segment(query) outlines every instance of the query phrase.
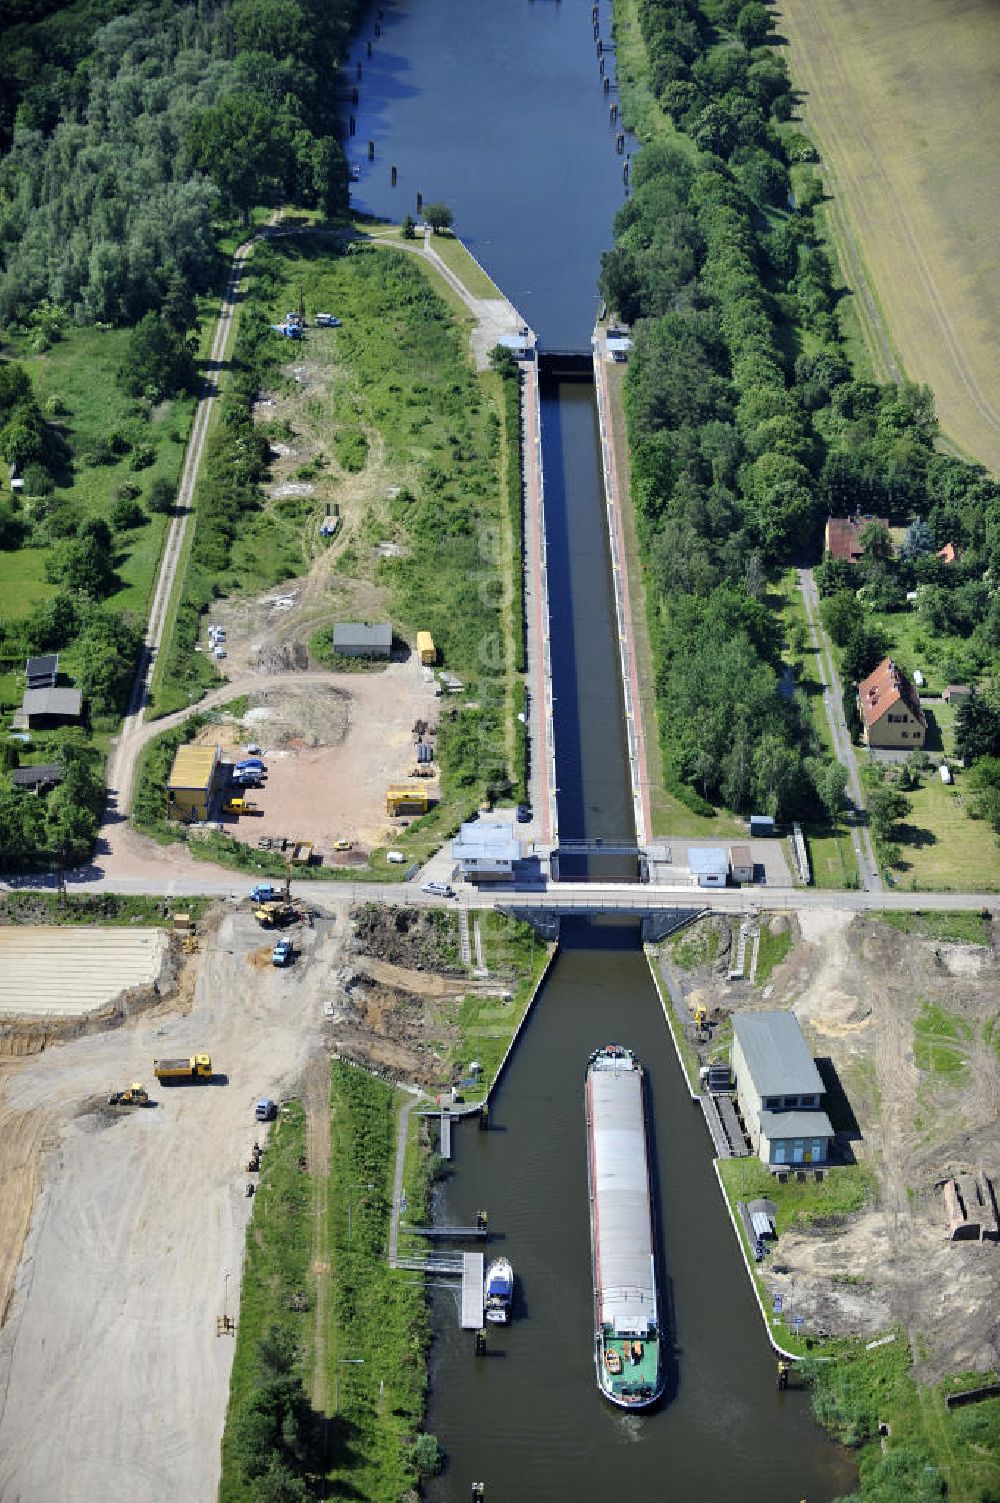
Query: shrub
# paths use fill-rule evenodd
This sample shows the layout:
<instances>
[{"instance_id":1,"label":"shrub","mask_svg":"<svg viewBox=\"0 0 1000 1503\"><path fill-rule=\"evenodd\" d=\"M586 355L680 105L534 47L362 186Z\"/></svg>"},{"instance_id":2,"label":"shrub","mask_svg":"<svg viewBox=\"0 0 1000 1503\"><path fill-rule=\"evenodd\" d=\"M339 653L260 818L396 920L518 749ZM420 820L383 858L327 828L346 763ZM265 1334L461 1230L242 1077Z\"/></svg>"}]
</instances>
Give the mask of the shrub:
<instances>
[{"instance_id":1,"label":"shrub","mask_svg":"<svg viewBox=\"0 0 1000 1503\"><path fill-rule=\"evenodd\" d=\"M112 509L110 518L112 526L116 532L126 531L142 525L147 522L148 518L144 510L134 498L120 497L115 503Z\"/></svg>"},{"instance_id":2,"label":"shrub","mask_svg":"<svg viewBox=\"0 0 1000 1503\"><path fill-rule=\"evenodd\" d=\"M157 477L151 484L146 500L146 505L151 513L164 515L172 511L175 503L176 491L174 485L164 477Z\"/></svg>"}]
</instances>

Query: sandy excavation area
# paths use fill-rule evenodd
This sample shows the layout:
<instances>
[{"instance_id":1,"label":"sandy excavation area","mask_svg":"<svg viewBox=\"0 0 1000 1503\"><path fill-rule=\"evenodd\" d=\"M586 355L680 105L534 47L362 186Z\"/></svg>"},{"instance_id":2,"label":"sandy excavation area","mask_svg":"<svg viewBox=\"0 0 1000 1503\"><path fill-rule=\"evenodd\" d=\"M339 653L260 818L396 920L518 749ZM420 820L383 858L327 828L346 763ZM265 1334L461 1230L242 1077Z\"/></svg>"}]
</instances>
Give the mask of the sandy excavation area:
<instances>
[{"instance_id":1,"label":"sandy excavation area","mask_svg":"<svg viewBox=\"0 0 1000 1503\"><path fill-rule=\"evenodd\" d=\"M152 984L159 975L168 944L166 931L155 928L116 928L96 929L51 927L44 929L15 926L0 928L0 1015L76 1016L104 1006L128 988Z\"/></svg>"},{"instance_id":2,"label":"sandy excavation area","mask_svg":"<svg viewBox=\"0 0 1000 1503\"><path fill-rule=\"evenodd\" d=\"M1000 1192L1000 1061L994 1036L998 1007L997 925L990 945L951 944L899 931L879 921L834 910L809 910L792 919L797 942L762 990L726 980L730 959L728 925L713 966L675 975L689 1004L700 1001L720 1024L735 1008L792 1006L822 1071L829 1060L847 1103L830 1107L843 1154L873 1171L877 1186L871 1205L849 1216L829 1216L781 1235L765 1270L769 1293L782 1295L783 1309L803 1317L805 1333L875 1337L898 1326L909 1337L917 1374L930 1382L950 1373L994 1368L1000 1348L1000 1243L949 1240L940 1185L953 1175L984 1169ZM927 1006L940 1011L943 1047L957 1049L961 1067L953 1076L919 1067L914 1027ZM783 915L772 922L776 928L790 923Z\"/></svg>"},{"instance_id":3,"label":"sandy excavation area","mask_svg":"<svg viewBox=\"0 0 1000 1503\"><path fill-rule=\"evenodd\" d=\"M175 1011L167 1003L117 1029L55 1045L24 1061L6 1061L0 1120L6 1238L12 1172L22 1177L20 1205L33 1194L41 1150L50 1149L0 1345L0 1498L26 1503L71 1499L76 1503L135 1503L136 1499L214 1500L233 1346L215 1334L227 1296L229 1313L237 1312L243 1247L252 1202L245 1196L247 1152L260 1130L252 1115L256 1096L290 1090L320 1046L324 998L340 965L343 923L325 918L296 932L304 958L287 972L252 962L262 937L247 908L226 911L203 935L188 991ZM210 1050L220 1083L164 1088L152 1076L153 1056L181 1054ZM142 1078L158 1100L152 1109L119 1112L105 1106L108 1087Z\"/></svg>"}]
</instances>

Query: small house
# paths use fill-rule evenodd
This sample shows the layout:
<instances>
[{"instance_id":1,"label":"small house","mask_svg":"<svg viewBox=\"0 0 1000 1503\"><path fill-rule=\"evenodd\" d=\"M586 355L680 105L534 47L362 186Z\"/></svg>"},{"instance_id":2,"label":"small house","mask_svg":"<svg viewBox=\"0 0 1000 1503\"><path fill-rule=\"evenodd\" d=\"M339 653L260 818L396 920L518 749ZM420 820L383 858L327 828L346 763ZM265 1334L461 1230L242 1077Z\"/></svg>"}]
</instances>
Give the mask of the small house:
<instances>
[{"instance_id":1,"label":"small house","mask_svg":"<svg viewBox=\"0 0 1000 1503\"><path fill-rule=\"evenodd\" d=\"M351 658L387 659L391 656L392 628L389 623L338 623L333 626L332 645L336 655Z\"/></svg>"},{"instance_id":2,"label":"small house","mask_svg":"<svg viewBox=\"0 0 1000 1503\"><path fill-rule=\"evenodd\" d=\"M911 750L923 747L926 734L926 721L916 690L900 667L891 658L887 658L859 685L858 700L863 726L862 739L868 747Z\"/></svg>"},{"instance_id":3,"label":"small house","mask_svg":"<svg viewBox=\"0 0 1000 1503\"><path fill-rule=\"evenodd\" d=\"M770 815L756 814L749 817L748 826L751 838L772 838L775 834L774 818Z\"/></svg>"},{"instance_id":4,"label":"small house","mask_svg":"<svg viewBox=\"0 0 1000 1503\"><path fill-rule=\"evenodd\" d=\"M691 876L696 879L698 886L703 888L726 887L729 875L729 854L724 848L700 847L691 846L688 851L688 865Z\"/></svg>"},{"instance_id":5,"label":"small house","mask_svg":"<svg viewBox=\"0 0 1000 1503\"><path fill-rule=\"evenodd\" d=\"M13 787L39 795L46 793L63 781L64 771L60 764L36 764L12 769L9 775Z\"/></svg>"},{"instance_id":6,"label":"small house","mask_svg":"<svg viewBox=\"0 0 1000 1503\"><path fill-rule=\"evenodd\" d=\"M221 764L221 752L218 746L187 744L178 748L167 783L167 814L169 818L181 821L206 821L209 817L212 802L218 787Z\"/></svg>"},{"instance_id":7,"label":"small house","mask_svg":"<svg viewBox=\"0 0 1000 1503\"><path fill-rule=\"evenodd\" d=\"M514 867L521 855L520 845L510 825L501 821L478 821L461 824L458 836L452 842L451 854L454 860L460 864L463 876L470 881L489 880L510 880L514 875Z\"/></svg>"},{"instance_id":8,"label":"small house","mask_svg":"<svg viewBox=\"0 0 1000 1503\"><path fill-rule=\"evenodd\" d=\"M14 729L44 729L79 720L82 712L82 691L77 688L67 687L61 688L50 687L36 689L28 688L24 694L21 708L14 718Z\"/></svg>"},{"instance_id":9,"label":"small house","mask_svg":"<svg viewBox=\"0 0 1000 1503\"><path fill-rule=\"evenodd\" d=\"M972 696L972 688L968 685L953 685L946 686L942 694L943 701L957 706L968 702Z\"/></svg>"},{"instance_id":10,"label":"small house","mask_svg":"<svg viewBox=\"0 0 1000 1503\"><path fill-rule=\"evenodd\" d=\"M28 658L25 666L26 685L29 690L55 688L57 683L59 658L57 654L47 654Z\"/></svg>"},{"instance_id":11,"label":"small house","mask_svg":"<svg viewBox=\"0 0 1000 1503\"><path fill-rule=\"evenodd\" d=\"M824 1086L794 1013L784 1011L758 1011L733 1016L732 1064L737 1098L751 1145L762 1162L772 1167L827 1163L833 1130L827 1113L821 1108Z\"/></svg>"},{"instance_id":12,"label":"small house","mask_svg":"<svg viewBox=\"0 0 1000 1503\"><path fill-rule=\"evenodd\" d=\"M754 863L751 849L749 845L742 844L730 847L729 852L730 867L733 881L737 883L752 883L754 879Z\"/></svg>"},{"instance_id":13,"label":"small house","mask_svg":"<svg viewBox=\"0 0 1000 1503\"><path fill-rule=\"evenodd\" d=\"M860 541L860 535L868 524L876 523L888 529L888 520L870 515L858 515L851 517L828 517L824 533L824 543L825 551L830 557L856 563L863 557L864 548Z\"/></svg>"},{"instance_id":14,"label":"small house","mask_svg":"<svg viewBox=\"0 0 1000 1503\"><path fill-rule=\"evenodd\" d=\"M418 656L422 666L433 666L437 660L437 649L430 631L421 630L417 632L416 642Z\"/></svg>"}]
</instances>

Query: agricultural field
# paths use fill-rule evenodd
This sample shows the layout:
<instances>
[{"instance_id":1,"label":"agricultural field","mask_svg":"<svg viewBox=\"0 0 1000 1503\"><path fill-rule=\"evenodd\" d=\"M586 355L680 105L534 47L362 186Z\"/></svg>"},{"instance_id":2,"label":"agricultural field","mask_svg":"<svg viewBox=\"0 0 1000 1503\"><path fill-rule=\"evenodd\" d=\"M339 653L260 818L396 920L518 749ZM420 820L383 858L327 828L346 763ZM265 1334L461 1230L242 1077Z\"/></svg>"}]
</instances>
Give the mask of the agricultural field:
<instances>
[{"instance_id":1,"label":"agricultural field","mask_svg":"<svg viewBox=\"0 0 1000 1503\"><path fill-rule=\"evenodd\" d=\"M1000 310L996 301L994 248L1000 212L1000 98L996 90L995 61L1000 49L1000 14L990 0L886 0L876 8L856 0L829 7L806 0L783 0L776 16L777 31L789 41L789 67L802 93L805 121L816 137L829 174L829 186L843 202L883 320L908 377L932 386L943 433L968 455L1000 471Z\"/></svg>"}]
</instances>

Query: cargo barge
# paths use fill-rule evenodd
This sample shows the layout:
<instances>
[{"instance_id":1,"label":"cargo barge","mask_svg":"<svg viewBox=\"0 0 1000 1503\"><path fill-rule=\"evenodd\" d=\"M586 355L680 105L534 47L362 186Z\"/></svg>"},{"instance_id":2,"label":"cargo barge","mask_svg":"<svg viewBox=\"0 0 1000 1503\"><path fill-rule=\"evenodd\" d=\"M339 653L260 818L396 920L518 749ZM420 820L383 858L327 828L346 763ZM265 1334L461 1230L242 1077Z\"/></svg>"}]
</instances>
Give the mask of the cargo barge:
<instances>
[{"instance_id":1,"label":"cargo barge","mask_svg":"<svg viewBox=\"0 0 1000 1503\"><path fill-rule=\"evenodd\" d=\"M585 1093L590 1207L591 1248L595 1313L595 1366L599 1389L614 1405L629 1409L649 1408L662 1396L664 1380L657 1301L657 1281L648 1162L643 1070L631 1051L617 1044L597 1049L588 1062Z\"/></svg>"}]
</instances>

